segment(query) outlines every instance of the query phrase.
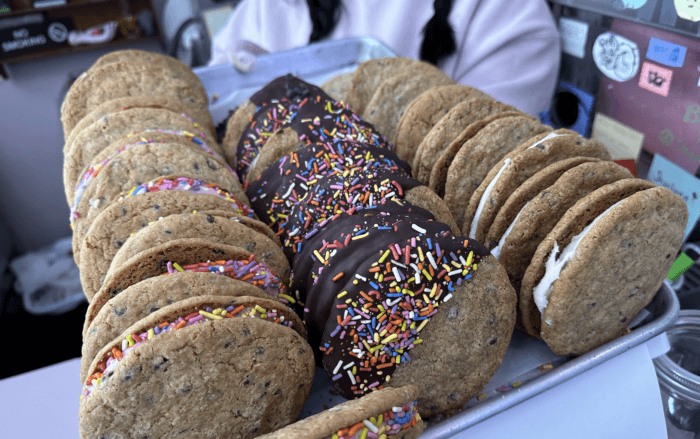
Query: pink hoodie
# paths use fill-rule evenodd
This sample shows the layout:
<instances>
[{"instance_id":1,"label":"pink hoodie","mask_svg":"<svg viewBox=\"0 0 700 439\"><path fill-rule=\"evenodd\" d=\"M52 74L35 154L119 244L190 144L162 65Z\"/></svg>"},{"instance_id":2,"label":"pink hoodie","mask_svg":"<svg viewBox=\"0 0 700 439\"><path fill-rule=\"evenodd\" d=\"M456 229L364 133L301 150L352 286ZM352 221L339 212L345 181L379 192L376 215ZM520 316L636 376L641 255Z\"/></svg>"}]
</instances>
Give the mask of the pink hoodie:
<instances>
[{"instance_id":1,"label":"pink hoodie","mask_svg":"<svg viewBox=\"0 0 700 439\"><path fill-rule=\"evenodd\" d=\"M440 67L457 82L478 88L499 100L534 115L548 108L556 84L560 59L560 40L554 21L545 0L455 0L449 17L457 45L457 52L441 62ZM210 65L233 62L233 52L241 41L250 41L271 52L305 46L308 42L312 27L306 2L302 0L244 0L238 5L226 24L214 38ZM433 2L426 0L350 0L342 3L339 22L331 34L331 39L361 36L370 36L382 41L398 55L417 59L423 38L422 29L434 13Z\"/></svg>"}]
</instances>

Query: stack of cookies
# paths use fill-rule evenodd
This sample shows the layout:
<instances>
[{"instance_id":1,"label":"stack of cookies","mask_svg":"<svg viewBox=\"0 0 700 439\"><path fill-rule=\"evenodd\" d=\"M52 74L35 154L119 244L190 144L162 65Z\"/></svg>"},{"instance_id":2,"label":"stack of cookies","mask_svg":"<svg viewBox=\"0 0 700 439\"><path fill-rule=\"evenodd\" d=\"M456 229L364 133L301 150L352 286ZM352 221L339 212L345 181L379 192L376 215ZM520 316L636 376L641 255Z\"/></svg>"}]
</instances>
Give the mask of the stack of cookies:
<instances>
[{"instance_id":1,"label":"stack of cookies","mask_svg":"<svg viewBox=\"0 0 700 439\"><path fill-rule=\"evenodd\" d=\"M377 128L346 105L329 97L323 90L290 75L276 79L252 96L228 121L229 133L239 127L238 144L226 148L237 151L237 169L247 183L247 194L257 215L278 234L293 270L289 293L307 328L318 365L323 366L338 392L350 400L382 388L414 385L418 387L417 411L423 418L460 408L482 388L500 365L515 325L516 297L503 269L480 243L454 235L457 225L443 200L421 182L410 176L410 165L395 154ZM428 75L416 84L430 83L430 74L442 79L442 73L434 67L415 61ZM383 109L390 99L382 98L376 114L395 115L396 109ZM248 124L239 124L241 112L248 112Z\"/></svg>"},{"instance_id":2,"label":"stack of cookies","mask_svg":"<svg viewBox=\"0 0 700 439\"><path fill-rule=\"evenodd\" d=\"M83 331L81 437L174 436L366 437L413 438L423 431L423 418L459 409L485 386L500 365L516 326L546 341L555 352L565 355L584 353L618 336L654 295L679 250L687 215L683 201L669 191L637 178L613 162L603 145L566 130L555 130L473 88L457 84L434 66L405 58L375 59L318 87L287 74L270 82L231 114L222 143L217 142L204 88L192 71L171 57L136 51L120 51L102 58L71 87L61 110L65 134L64 184L71 211L74 253L89 306ZM352 401L295 424L313 382L314 365L322 367L339 393Z\"/></svg>"},{"instance_id":3,"label":"stack of cookies","mask_svg":"<svg viewBox=\"0 0 700 439\"><path fill-rule=\"evenodd\" d=\"M204 86L188 67L171 57L139 51L118 51L102 57L71 86L60 112L65 134L64 182L71 213L74 255L79 266L83 289L90 302L83 332L80 421L81 437L255 436L271 432L296 420L310 391L315 369L313 355L302 320L285 304L291 269L275 233L257 218L237 176L216 139Z\"/></svg>"},{"instance_id":4,"label":"stack of cookies","mask_svg":"<svg viewBox=\"0 0 700 439\"><path fill-rule=\"evenodd\" d=\"M441 377L453 377L451 394L441 387L437 378L422 383L413 366L425 360L422 349L398 343L404 339L423 342L432 329L442 331L442 343L458 332L439 320L438 305L444 305L435 292L448 285L432 272L424 279L412 262L435 259L451 244L440 240L453 232L480 262L501 258L496 267L505 269L509 282L501 284L499 276L479 269L481 279L488 278L491 296L507 297L510 286L516 291L518 327L543 340L559 355L581 355L623 334L633 317L653 299L680 246L687 216L683 201L667 190L640 179L612 161L604 145L569 130L553 130L536 119L477 90L446 80L432 67L413 60L396 58L367 61L351 76L341 76L324 85L345 92L345 112L372 125L349 134L338 126L334 103L322 104L327 98L309 85L289 85L292 90L309 90L319 109L300 108L259 137L250 131L267 105L263 97L276 95L267 86L249 103L248 126L235 113L229 127L239 123L237 151L256 157L241 165L248 184L246 191L257 215L277 233L292 264L291 292L309 332L311 345L339 392L349 398L366 393L371 388L404 384L396 378L409 375L420 391L418 409L423 417L452 410L481 387L466 374L453 373L449 360L439 359ZM387 306L422 290L428 293L419 304L432 323L423 325L406 303L407 321L396 318L396 325L420 328L391 340L378 318L387 315ZM468 322L470 330L481 333L487 325L502 321L510 308L507 299L488 307L487 298L470 291L473 303L463 306L493 318ZM445 272L473 288L476 282L458 254L445 264ZM365 142L364 131L377 132L394 141L388 152L384 142L355 146L348 139ZM462 353L462 358L483 357L480 365L500 362L499 354ZM460 334L460 344L482 346L503 340L494 334L490 340L474 340ZM362 366L350 373L342 367L359 359ZM423 239L429 247L412 253ZM489 378L491 371L486 367L477 374ZM490 252L476 250L482 242ZM462 388L454 382L474 384Z\"/></svg>"},{"instance_id":5,"label":"stack of cookies","mask_svg":"<svg viewBox=\"0 0 700 439\"><path fill-rule=\"evenodd\" d=\"M400 158L412 163L412 176L425 184L444 200L464 236L482 242L504 267L518 296L519 308L517 327L542 340L558 355L580 355L615 338L624 332L636 314L651 301L669 270L680 248L687 219L687 209L682 199L668 190L635 177L626 169L614 163L604 145L565 129L554 131L532 117L464 85L435 86L421 93L404 110L393 138L394 150Z\"/></svg>"}]
</instances>

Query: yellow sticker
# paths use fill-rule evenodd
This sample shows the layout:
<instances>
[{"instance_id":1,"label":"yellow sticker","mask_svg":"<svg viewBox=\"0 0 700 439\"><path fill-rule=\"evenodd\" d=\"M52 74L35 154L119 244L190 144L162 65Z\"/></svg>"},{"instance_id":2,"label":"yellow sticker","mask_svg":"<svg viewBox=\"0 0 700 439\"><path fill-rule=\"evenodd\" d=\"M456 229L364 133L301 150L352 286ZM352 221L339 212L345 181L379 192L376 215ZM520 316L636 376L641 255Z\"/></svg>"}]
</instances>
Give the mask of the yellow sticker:
<instances>
[{"instance_id":1,"label":"yellow sticker","mask_svg":"<svg viewBox=\"0 0 700 439\"><path fill-rule=\"evenodd\" d=\"M601 113L596 113L593 123L592 134L592 138L599 141L605 145L609 150L613 160L626 159L636 159L643 144L645 135L644 134L608 116Z\"/></svg>"}]
</instances>

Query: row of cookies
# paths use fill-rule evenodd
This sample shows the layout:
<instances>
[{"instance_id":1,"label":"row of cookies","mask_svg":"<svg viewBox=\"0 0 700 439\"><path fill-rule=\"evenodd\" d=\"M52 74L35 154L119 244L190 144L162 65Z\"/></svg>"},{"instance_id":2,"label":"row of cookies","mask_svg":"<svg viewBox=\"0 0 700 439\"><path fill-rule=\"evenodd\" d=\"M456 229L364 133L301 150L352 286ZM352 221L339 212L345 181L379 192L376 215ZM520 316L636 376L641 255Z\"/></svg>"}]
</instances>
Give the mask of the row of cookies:
<instances>
[{"instance_id":1,"label":"row of cookies","mask_svg":"<svg viewBox=\"0 0 700 439\"><path fill-rule=\"evenodd\" d=\"M229 209L242 217L254 217L248 201L235 175L228 166L214 135L213 125L206 104L207 96L199 79L183 64L173 58L147 52L129 50L114 52L102 57L72 85L61 108L66 140L64 148L64 185L68 203L71 207L70 221L73 232L73 251L75 259L81 269L81 281L88 300L99 290L114 255L134 230L127 230L117 222L134 221L128 217L143 198L139 198L133 206L126 200L140 192L131 189L162 177L174 177L168 190L182 190L182 186L192 186L183 192L208 192L221 196L222 200L190 205L195 210ZM159 81L160 74L173 86L164 92L151 84ZM170 213L153 212L142 226ZM118 200L125 206L116 214L113 202Z\"/></svg>"},{"instance_id":2,"label":"row of cookies","mask_svg":"<svg viewBox=\"0 0 700 439\"><path fill-rule=\"evenodd\" d=\"M485 243L504 266L519 297L519 315L525 330L531 335L542 338L555 353L562 355L580 355L617 337L624 332L636 314L649 303L658 290L680 247L687 218L687 210L682 199L667 189L634 177L628 170L610 160L603 146L565 129L539 135L502 157L488 173L472 195L465 212L463 233Z\"/></svg>"},{"instance_id":3,"label":"row of cookies","mask_svg":"<svg viewBox=\"0 0 700 439\"><path fill-rule=\"evenodd\" d=\"M378 115L388 132L394 133L394 150L400 158L413 163L412 175L442 197L463 234L494 249L520 210L564 172L585 162L602 161L599 165L586 165L567 175L566 181L579 183L580 175L607 175L595 183L587 182L590 192L620 179L632 179L630 172L610 162L609 154L603 145L591 139L584 139L569 129L554 131L533 118L472 88L458 84L434 85L430 80L420 81L429 69L416 61L401 59L379 59L363 63L348 82L347 75L340 81L346 81L347 102L367 120ZM666 217L657 220L668 225L666 235L655 235L651 245L671 256L655 265L657 269L643 277L645 281L632 282L627 302L608 300L607 309L614 310L607 313L595 309L583 314L589 322L596 322L589 335L573 342L574 326L556 325L545 338L558 354L581 354L615 337L628 325L635 313L649 302L657 290L680 244L684 219L682 200L659 188L662 197L648 203L659 203L673 207ZM566 195L566 202L561 202L559 215L548 215L548 230L540 230L534 235L510 235L502 258L516 291L520 292L521 282L527 267L543 276L541 264L530 263L537 248L564 213L586 194L579 187L577 195ZM540 314L530 298L532 293L525 292L520 305L520 318L530 333L540 337ZM302 197L295 193L289 201L277 197L263 206L253 206L263 215L272 213L268 224L275 226L274 212L283 204L297 203ZM369 102L388 102L399 81L401 88L390 107L401 120L384 117L385 106L367 106ZM633 249L616 257L621 260L644 260L643 252ZM626 277L641 279L639 264L634 264L626 269ZM406 83L407 78L401 71L410 68L417 79ZM625 296L625 289L618 283L612 286L617 296ZM647 182L633 179L625 183L650 188ZM555 343L551 333L557 333L557 339L568 339L569 343ZM519 225L522 229L531 216L523 215ZM565 302L572 317L577 314L570 302ZM281 183L282 193L297 188ZM299 140L292 135L286 150L293 150L292 142ZM540 171L544 173L533 181L528 179ZM531 204L529 211L537 210L538 204ZM512 242L515 236L520 236L518 243ZM578 211L578 222L584 216Z\"/></svg>"},{"instance_id":4,"label":"row of cookies","mask_svg":"<svg viewBox=\"0 0 700 439\"><path fill-rule=\"evenodd\" d=\"M157 435L232 434L246 437L272 430L295 420L308 393L313 374L308 345L299 341L305 337L304 325L282 304L263 300L271 294L284 302L281 280L274 279L274 271L286 276L288 272L276 238L264 225L248 217L252 213L227 193L202 181L185 177L166 177L136 186L105 206L105 210L97 216L97 226L89 228L82 250L103 274L95 276L87 262L82 272L99 288L86 316L81 375L86 382L81 405L81 428L84 436L95 430L110 435L144 430ZM238 340L221 341L226 334L212 334L202 325L180 332L198 323L222 319L257 316L261 323L251 327L230 321L215 328L239 329L258 367L257 373L249 373L243 361L238 361L246 372L237 400L205 385L195 389L189 382L168 392L159 392L163 382L181 381L186 374L197 376L210 370L201 368L213 363L222 364L233 355L246 355L246 348L232 353L214 351L215 357L198 355L199 361L192 364L192 354L219 344L231 350ZM391 433L401 432L402 437L416 437L422 429L420 418L406 399L384 394L378 401L394 410L364 420L362 428L351 425L337 433ZM165 406L149 410L153 402L165 401L186 394L183 406L206 407L214 412L240 407L227 418L180 416L173 422L171 411L179 408ZM133 145L169 141L161 129L138 135L117 149L122 152ZM158 334L159 345L145 345L148 349L158 346L155 359L141 357L155 354L139 348L138 359L130 352ZM146 382L157 391L139 393L138 404L128 403L135 398L128 388ZM279 366L286 367L289 372L270 381L267 371ZM296 337L269 325L281 322L296 329ZM217 374L235 381L236 373L221 367ZM89 175L97 176L108 161L90 169ZM160 335L175 331L179 342ZM294 352L280 359L280 348ZM204 241L237 244L216 246ZM216 396L226 397L216 403L209 402ZM203 144L202 139L190 136L196 144ZM342 413L334 413L333 418L345 419ZM214 262L200 262L215 258L224 258ZM371 399L361 405L373 407ZM105 273L105 263L114 273ZM268 336L277 341L271 347ZM278 411L272 414L269 407L275 407ZM186 341L193 337L200 342ZM101 285L106 277L108 286Z\"/></svg>"},{"instance_id":5,"label":"row of cookies","mask_svg":"<svg viewBox=\"0 0 700 439\"><path fill-rule=\"evenodd\" d=\"M230 435L249 437L273 431L296 420L310 391L314 373L313 357L302 321L284 304L289 265L273 232L257 219L234 171L227 165L211 129L194 121L188 95L170 96L154 84L159 81L174 82L167 88L178 93L186 88L177 81L183 76L192 89L204 89L188 69L177 70L177 61L161 55L130 51L110 54L96 63L70 90L63 107L67 141L66 162L85 164L74 190L71 215L83 288L90 301L83 332L80 421L81 437L168 436ZM76 100L101 99L105 102L78 119ZM123 80L134 88L107 87ZM197 119L212 120L207 111Z\"/></svg>"},{"instance_id":6,"label":"row of cookies","mask_svg":"<svg viewBox=\"0 0 700 439\"><path fill-rule=\"evenodd\" d=\"M394 150L400 158L412 164L412 176L443 198L463 235L485 244L504 266L519 297L519 328L545 340L555 352L564 355L584 353L618 336L656 293L679 248L687 215L682 200L668 191L643 180L634 179L630 172L610 161L610 155L602 144L567 130L554 131L534 118L479 91L459 84L428 86L404 85L415 97L407 103L400 100L394 108L401 117L393 132ZM374 94L370 100L377 101L383 84L392 84L410 62L401 60L373 60L360 67L349 83L347 101L364 111L363 116L371 117L364 106L368 95ZM609 207L636 192L654 188L612 211L598 226L581 245L585 249L576 254L576 260L585 259L576 275L574 266L553 277L545 275L545 265L564 267L574 254L573 246L565 258L557 253L573 239L562 231L581 233L592 223L590 204ZM644 245L627 236L624 251L608 252L606 259L610 261L602 266L591 255L596 254L592 241L610 221L618 234L650 229ZM618 212L652 206L666 213L643 219L649 224L631 225L633 220ZM589 275L599 269L598 278L608 280L607 290L596 289L599 299L580 281L581 271ZM667 257L657 260L645 251L650 247ZM653 271L640 268L645 264L654 264ZM654 232L662 224L664 233Z\"/></svg>"},{"instance_id":7,"label":"row of cookies","mask_svg":"<svg viewBox=\"0 0 700 439\"><path fill-rule=\"evenodd\" d=\"M232 142L238 136L236 147L239 173L246 179L246 191L258 216L276 232L293 267L290 292L298 314L303 317L316 358L341 396L352 399L386 387L415 385L419 391L417 410L423 418L459 408L482 389L499 366L507 348L515 321L515 295L503 269L480 243L453 235L456 225L443 201L424 185L410 176L410 165L396 156L374 127L349 108L327 96L322 90L297 78L286 76L277 78L252 96L229 120L227 136ZM249 115L247 124L240 124L241 113Z\"/></svg>"}]
</instances>

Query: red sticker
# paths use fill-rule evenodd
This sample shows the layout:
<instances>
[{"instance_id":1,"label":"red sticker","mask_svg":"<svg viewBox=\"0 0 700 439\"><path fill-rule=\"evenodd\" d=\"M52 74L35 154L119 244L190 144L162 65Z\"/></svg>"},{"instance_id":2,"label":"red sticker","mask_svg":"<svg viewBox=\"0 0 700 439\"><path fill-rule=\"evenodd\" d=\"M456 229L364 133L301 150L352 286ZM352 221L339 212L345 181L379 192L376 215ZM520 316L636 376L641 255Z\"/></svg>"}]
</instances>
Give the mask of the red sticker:
<instances>
[{"instance_id":1,"label":"red sticker","mask_svg":"<svg viewBox=\"0 0 700 439\"><path fill-rule=\"evenodd\" d=\"M668 96L672 78L672 71L649 62L644 62L642 66L638 85L642 88L666 97Z\"/></svg>"},{"instance_id":2,"label":"red sticker","mask_svg":"<svg viewBox=\"0 0 700 439\"><path fill-rule=\"evenodd\" d=\"M636 179L638 177L636 168L636 164L634 159L622 159L620 160L614 160L615 163L624 167L628 169Z\"/></svg>"}]
</instances>

